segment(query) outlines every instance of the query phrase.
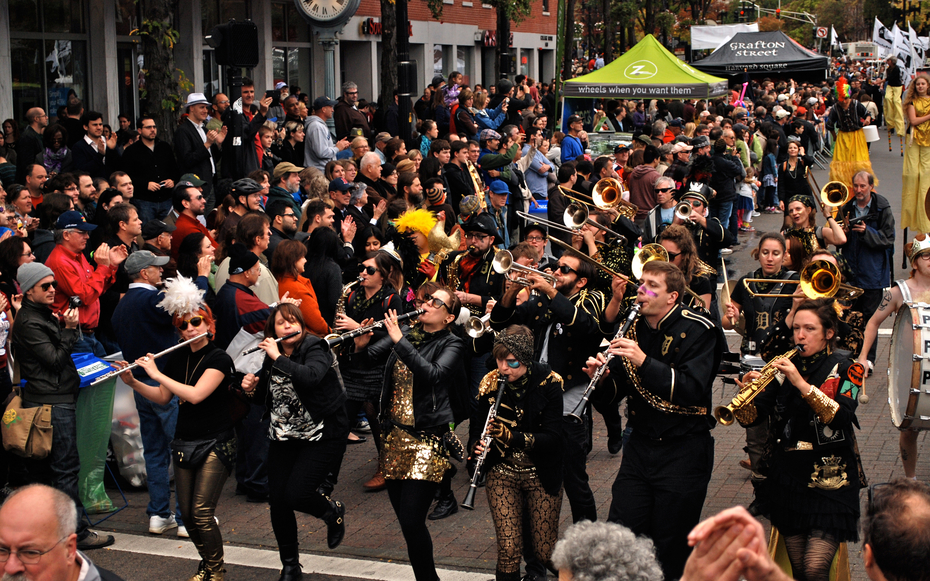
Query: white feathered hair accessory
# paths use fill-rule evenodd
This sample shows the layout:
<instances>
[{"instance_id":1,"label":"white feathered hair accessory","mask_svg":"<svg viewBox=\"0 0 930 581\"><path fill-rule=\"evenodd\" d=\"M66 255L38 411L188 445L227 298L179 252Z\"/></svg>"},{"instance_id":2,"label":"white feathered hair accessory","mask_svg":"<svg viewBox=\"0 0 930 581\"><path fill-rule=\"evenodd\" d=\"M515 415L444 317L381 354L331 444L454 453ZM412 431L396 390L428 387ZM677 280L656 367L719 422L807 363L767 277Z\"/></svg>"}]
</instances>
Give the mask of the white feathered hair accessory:
<instances>
[{"instance_id":1,"label":"white feathered hair accessory","mask_svg":"<svg viewBox=\"0 0 930 581\"><path fill-rule=\"evenodd\" d=\"M461 307L458 315L453 324L460 325L464 325L472 316L470 311L465 307Z\"/></svg>"},{"instance_id":2,"label":"white feathered hair accessory","mask_svg":"<svg viewBox=\"0 0 930 581\"><path fill-rule=\"evenodd\" d=\"M165 281L164 299L156 305L164 309L173 316L179 316L197 312L202 309L205 303L203 297L204 292L196 286L192 279L181 276L170 278Z\"/></svg>"}]
</instances>

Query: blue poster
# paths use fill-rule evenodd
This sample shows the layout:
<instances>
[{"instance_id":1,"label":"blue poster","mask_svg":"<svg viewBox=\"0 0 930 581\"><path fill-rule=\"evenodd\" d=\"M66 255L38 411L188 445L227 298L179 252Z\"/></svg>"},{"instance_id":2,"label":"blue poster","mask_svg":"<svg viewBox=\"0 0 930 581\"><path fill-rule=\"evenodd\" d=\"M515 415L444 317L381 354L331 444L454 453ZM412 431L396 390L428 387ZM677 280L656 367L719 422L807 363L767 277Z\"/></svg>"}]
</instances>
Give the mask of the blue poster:
<instances>
[{"instance_id":1,"label":"blue poster","mask_svg":"<svg viewBox=\"0 0 930 581\"><path fill-rule=\"evenodd\" d=\"M66 87L48 87L48 104L50 115L56 114L59 107L67 106L68 102L68 94L70 89Z\"/></svg>"},{"instance_id":2,"label":"blue poster","mask_svg":"<svg viewBox=\"0 0 930 581\"><path fill-rule=\"evenodd\" d=\"M591 98L564 98L563 105L561 127L562 132L568 134L567 119L573 115L578 115L582 117L584 125L584 130L589 132L593 131L593 122L596 110L595 105L595 100Z\"/></svg>"}]
</instances>

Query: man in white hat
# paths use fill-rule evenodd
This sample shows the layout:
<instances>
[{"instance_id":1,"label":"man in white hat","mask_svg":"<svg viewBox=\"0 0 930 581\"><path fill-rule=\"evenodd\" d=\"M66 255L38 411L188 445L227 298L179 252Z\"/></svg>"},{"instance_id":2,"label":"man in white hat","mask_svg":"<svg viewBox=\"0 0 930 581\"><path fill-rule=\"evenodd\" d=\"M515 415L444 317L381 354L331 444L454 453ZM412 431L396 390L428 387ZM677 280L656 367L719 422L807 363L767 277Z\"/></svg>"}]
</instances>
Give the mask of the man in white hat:
<instances>
[{"instance_id":1,"label":"man in white hat","mask_svg":"<svg viewBox=\"0 0 930 581\"><path fill-rule=\"evenodd\" d=\"M219 130L206 130L204 125L210 113L210 103L202 93L189 93L186 104L188 118L180 123L175 133L174 146L180 173L193 173L206 182L202 187L208 211L215 205L213 190L213 179L216 169L214 158L218 153L227 133L225 126Z\"/></svg>"}]
</instances>

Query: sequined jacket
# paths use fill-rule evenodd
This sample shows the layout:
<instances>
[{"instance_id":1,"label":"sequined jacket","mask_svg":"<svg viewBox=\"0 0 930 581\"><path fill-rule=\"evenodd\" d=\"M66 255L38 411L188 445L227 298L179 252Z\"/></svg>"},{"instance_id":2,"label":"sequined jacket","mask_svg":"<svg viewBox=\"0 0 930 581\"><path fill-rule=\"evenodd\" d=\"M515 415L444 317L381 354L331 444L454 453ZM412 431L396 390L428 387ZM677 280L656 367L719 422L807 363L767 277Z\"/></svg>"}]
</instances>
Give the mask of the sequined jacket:
<instances>
[{"instance_id":1,"label":"sequined jacket","mask_svg":"<svg viewBox=\"0 0 930 581\"><path fill-rule=\"evenodd\" d=\"M344 405L346 396L338 368L334 363L332 353L324 339L308 334L290 357L281 356L274 360L266 356L261 370L258 375L259 381L253 396L254 401L264 401L267 409L271 408L271 392L268 387L272 369L284 375L290 376L292 386L301 403L316 423Z\"/></svg>"},{"instance_id":2,"label":"sequined jacket","mask_svg":"<svg viewBox=\"0 0 930 581\"><path fill-rule=\"evenodd\" d=\"M466 348L464 342L447 329L436 333L417 350L405 337L395 345L388 335L360 352L351 354L347 360L350 365L384 364L385 374L381 397L381 416L383 420L389 417L394 389L392 382L392 372L395 362L399 359L411 370L413 377L414 428L425 429L464 419L468 415L467 404L468 392L464 365ZM410 328L403 328L405 336Z\"/></svg>"},{"instance_id":3,"label":"sequined jacket","mask_svg":"<svg viewBox=\"0 0 930 581\"><path fill-rule=\"evenodd\" d=\"M562 378L546 364L533 363L529 369L530 377L523 400L517 403L511 394L506 391L497 417L506 422L513 435L510 446L527 454L536 468L537 474L547 493L554 495L559 493L562 483L562 407ZM498 370L493 370L484 377L479 388L478 409L474 417L486 418L496 396L498 388ZM495 440L489 450L485 466L488 470L503 460L505 452L503 444ZM485 424L478 422L470 422L470 437L476 441L480 436Z\"/></svg>"}]
</instances>

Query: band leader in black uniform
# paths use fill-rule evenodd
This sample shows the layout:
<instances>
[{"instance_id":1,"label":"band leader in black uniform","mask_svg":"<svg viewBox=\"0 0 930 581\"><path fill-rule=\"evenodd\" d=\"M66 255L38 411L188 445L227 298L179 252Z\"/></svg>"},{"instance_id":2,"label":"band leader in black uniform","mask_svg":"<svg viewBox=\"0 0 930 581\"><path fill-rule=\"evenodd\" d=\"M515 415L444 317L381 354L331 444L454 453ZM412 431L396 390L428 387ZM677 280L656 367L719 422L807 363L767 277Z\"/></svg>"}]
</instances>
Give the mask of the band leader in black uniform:
<instances>
[{"instance_id":1,"label":"band leader in black uniform","mask_svg":"<svg viewBox=\"0 0 930 581\"><path fill-rule=\"evenodd\" d=\"M382 432L384 436L380 461L390 500L407 545L408 555L417 581L437 581L431 537L426 526L426 517L444 474L450 467L449 454L442 442L456 416L454 409L463 406L467 396L463 363L465 351L464 342L449 331L462 307L452 290L433 282L426 282L418 289L417 306L424 309L417 323L410 327L399 328L396 311L389 311L383 323L388 336L370 345L371 332L355 339L357 351L349 358L350 364L363 366L386 361L381 403Z\"/></svg>"},{"instance_id":2,"label":"band leader in black uniform","mask_svg":"<svg viewBox=\"0 0 930 581\"><path fill-rule=\"evenodd\" d=\"M840 543L858 541L859 491L866 483L858 456L854 427L858 427L856 411L865 368L851 360L848 352L835 349L839 322L831 298L803 302L796 310L792 324L795 344L805 348L792 359L778 357L771 363L786 379L781 382L776 378L753 402L735 410L734 415L741 424L750 426L772 415L777 437L773 450L762 461L767 478L762 485L766 500L770 503L771 522L783 536L795 579L803 581L828 581L831 565ZM750 372L745 379L750 380L759 376L759 372Z\"/></svg>"},{"instance_id":3,"label":"band leader in black uniform","mask_svg":"<svg viewBox=\"0 0 930 581\"><path fill-rule=\"evenodd\" d=\"M680 200L689 202L692 207L692 212L688 220L684 224L693 235L700 259L711 266L719 263L718 252L721 247L729 246L727 230L718 219L709 215L709 203L713 196L713 190L701 182L691 182L686 190L680 195ZM675 224L683 223L680 219L676 217L674 221Z\"/></svg>"},{"instance_id":4,"label":"band leader in black uniform","mask_svg":"<svg viewBox=\"0 0 930 581\"><path fill-rule=\"evenodd\" d=\"M666 262L652 261L645 265L637 300L642 304L641 316L626 337L613 340L608 351L616 356L611 362L609 375L596 390L614 388L627 398L631 434L612 490L612 498L608 520L629 527L634 533L652 538L666 579L676 579L681 576L690 551L686 536L699 521L713 467L714 443L710 430L716 423L711 414L711 391L725 341L721 330L708 319L678 304L686 283L679 268ZM587 371L592 374L603 358L588 360Z\"/></svg>"},{"instance_id":5,"label":"band leader in black uniform","mask_svg":"<svg viewBox=\"0 0 930 581\"><path fill-rule=\"evenodd\" d=\"M488 500L496 532L498 555L496 581L518 581L525 534L530 535L535 558L552 570L551 555L558 537L559 517L562 500L562 379L547 364L534 362L533 335L526 326L512 325L497 335L492 352L498 367L482 379L479 397L479 413L486 418L497 396L500 378L505 378L506 384L498 413L489 430L493 439L484 465L488 473L486 489ZM470 427L474 437L478 438L483 427L473 423ZM479 455L483 449L480 439L474 453Z\"/></svg>"},{"instance_id":6,"label":"band leader in black uniform","mask_svg":"<svg viewBox=\"0 0 930 581\"><path fill-rule=\"evenodd\" d=\"M586 359L596 353L604 336L614 333L613 322L619 312L622 293L614 293L609 305L602 290L589 290L597 275L596 267L580 258L576 251L567 249L560 258L554 274L557 283L553 287L540 275L530 273L525 277L539 297L515 307L516 294L522 289L519 285L512 285L492 309L490 322L493 329L500 330L512 324L524 324L532 328L534 339L534 361L549 364L564 380L563 416L575 409L588 382L583 370ZM589 451L587 426L563 419L565 442L564 484L571 507L573 522L597 519L596 506L586 471L586 456ZM590 414L583 415L590 423Z\"/></svg>"}]
</instances>

